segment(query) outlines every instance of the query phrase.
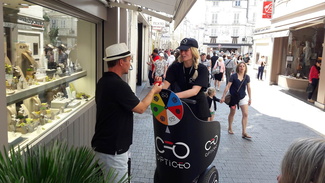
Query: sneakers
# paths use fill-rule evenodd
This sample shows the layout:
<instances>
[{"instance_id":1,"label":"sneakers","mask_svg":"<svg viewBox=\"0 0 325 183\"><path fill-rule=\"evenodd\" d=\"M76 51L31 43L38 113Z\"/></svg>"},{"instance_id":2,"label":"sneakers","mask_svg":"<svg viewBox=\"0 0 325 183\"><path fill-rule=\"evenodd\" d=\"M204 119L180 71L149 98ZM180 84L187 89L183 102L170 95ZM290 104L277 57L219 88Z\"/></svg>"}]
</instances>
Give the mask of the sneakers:
<instances>
[{"instance_id":1,"label":"sneakers","mask_svg":"<svg viewBox=\"0 0 325 183\"><path fill-rule=\"evenodd\" d=\"M314 103L315 101L312 99L308 99L307 98L308 102Z\"/></svg>"}]
</instances>

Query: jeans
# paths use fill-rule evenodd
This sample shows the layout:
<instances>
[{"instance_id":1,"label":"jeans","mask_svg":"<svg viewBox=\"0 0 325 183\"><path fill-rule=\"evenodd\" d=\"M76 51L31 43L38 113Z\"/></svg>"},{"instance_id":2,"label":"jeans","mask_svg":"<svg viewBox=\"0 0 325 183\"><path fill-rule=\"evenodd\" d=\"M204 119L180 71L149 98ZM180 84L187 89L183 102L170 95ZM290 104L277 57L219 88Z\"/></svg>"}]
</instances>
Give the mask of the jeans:
<instances>
[{"instance_id":1,"label":"jeans","mask_svg":"<svg viewBox=\"0 0 325 183\"><path fill-rule=\"evenodd\" d=\"M312 91L308 93L308 99L311 99L315 91L317 86L318 86L319 79L316 79L314 78L313 77L311 85L312 83L313 86L313 90Z\"/></svg>"},{"instance_id":2,"label":"jeans","mask_svg":"<svg viewBox=\"0 0 325 183\"><path fill-rule=\"evenodd\" d=\"M154 82L154 78L152 76L152 72L154 72L150 70L148 73L148 77L150 85L151 86L152 86Z\"/></svg>"},{"instance_id":3,"label":"jeans","mask_svg":"<svg viewBox=\"0 0 325 183\"><path fill-rule=\"evenodd\" d=\"M259 68L258 66L258 72L257 79L258 79L262 80L264 71L264 66L260 66Z\"/></svg>"}]
</instances>

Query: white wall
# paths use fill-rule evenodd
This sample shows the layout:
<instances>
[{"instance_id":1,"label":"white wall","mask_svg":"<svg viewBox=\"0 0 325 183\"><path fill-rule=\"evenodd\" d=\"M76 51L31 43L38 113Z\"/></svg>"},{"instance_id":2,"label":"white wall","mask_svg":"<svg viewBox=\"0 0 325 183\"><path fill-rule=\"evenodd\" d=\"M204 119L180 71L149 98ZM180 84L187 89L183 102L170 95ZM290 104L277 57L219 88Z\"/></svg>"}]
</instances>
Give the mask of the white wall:
<instances>
[{"instance_id":1,"label":"white wall","mask_svg":"<svg viewBox=\"0 0 325 183\"><path fill-rule=\"evenodd\" d=\"M304 10L306 10L309 8L317 5L318 6L325 6L325 4L324 0L292 0L286 1L282 0L278 0L275 4L275 10L273 16L273 18L277 18L282 16L285 15Z\"/></svg>"}]
</instances>

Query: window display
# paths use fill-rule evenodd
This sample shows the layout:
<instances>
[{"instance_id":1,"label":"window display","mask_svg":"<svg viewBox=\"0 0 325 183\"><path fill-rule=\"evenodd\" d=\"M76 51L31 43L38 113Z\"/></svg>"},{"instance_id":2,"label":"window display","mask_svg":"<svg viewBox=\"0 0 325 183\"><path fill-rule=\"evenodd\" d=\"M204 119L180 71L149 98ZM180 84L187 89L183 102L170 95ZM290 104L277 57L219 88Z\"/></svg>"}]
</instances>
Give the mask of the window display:
<instances>
[{"instance_id":1,"label":"window display","mask_svg":"<svg viewBox=\"0 0 325 183\"><path fill-rule=\"evenodd\" d=\"M3 8L4 20L4 33L5 71L6 75L7 113L8 133L9 145L15 146L18 145L23 146L31 143L39 138L49 130L59 127L63 123L70 117L77 114L80 109L94 98L94 91L96 80L95 72L96 66L96 43L95 24L49 9L20 0L18 1L4 0Z\"/></svg>"}]
</instances>

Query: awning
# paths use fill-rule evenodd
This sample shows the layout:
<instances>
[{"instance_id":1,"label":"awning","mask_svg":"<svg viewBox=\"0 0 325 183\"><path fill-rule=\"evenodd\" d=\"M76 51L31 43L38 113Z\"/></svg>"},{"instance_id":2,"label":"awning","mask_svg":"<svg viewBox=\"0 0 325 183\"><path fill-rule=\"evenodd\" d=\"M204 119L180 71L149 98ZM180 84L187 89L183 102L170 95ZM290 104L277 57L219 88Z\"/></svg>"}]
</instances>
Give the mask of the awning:
<instances>
[{"instance_id":1,"label":"awning","mask_svg":"<svg viewBox=\"0 0 325 183\"><path fill-rule=\"evenodd\" d=\"M282 30L284 31L279 31L265 32L258 34L256 34L252 37L255 39L271 38L277 38L284 37L288 37L290 33L290 30Z\"/></svg>"},{"instance_id":2,"label":"awning","mask_svg":"<svg viewBox=\"0 0 325 183\"><path fill-rule=\"evenodd\" d=\"M196 1L197 0L127 0L127 3L119 2L111 2L107 0L108 6L111 7L120 7L122 8L129 9L137 11L162 19L171 23L173 19L174 21L174 29L178 28L177 27L192 7Z\"/></svg>"},{"instance_id":3,"label":"awning","mask_svg":"<svg viewBox=\"0 0 325 183\"><path fill-rule=\"evenodd\" d=\"M279 26L275 26L272 28L268 30L261 32L255 33L254 35L254 39L260 39L268 37L274 38L281 37L288 37L290 31L294 31L309 27L321 24L325 23L324 22L325 17L323 16L320 17L312 18L311 19L303 20L296 22L294 22Z\"/></svg>"}]
</instances>

